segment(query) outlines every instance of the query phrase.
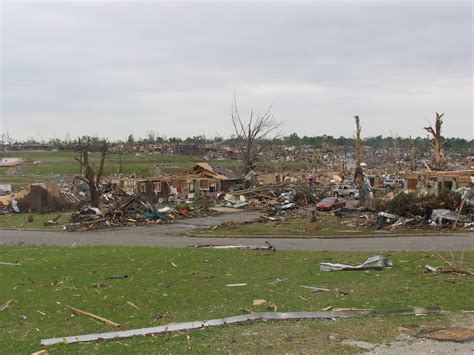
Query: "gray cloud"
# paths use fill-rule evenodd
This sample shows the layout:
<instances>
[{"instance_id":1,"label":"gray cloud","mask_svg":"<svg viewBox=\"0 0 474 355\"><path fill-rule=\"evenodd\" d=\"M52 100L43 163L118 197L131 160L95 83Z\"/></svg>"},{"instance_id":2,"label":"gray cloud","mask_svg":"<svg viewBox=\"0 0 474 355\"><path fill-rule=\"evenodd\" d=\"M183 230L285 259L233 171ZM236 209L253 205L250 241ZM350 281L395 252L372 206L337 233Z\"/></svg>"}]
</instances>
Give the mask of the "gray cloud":
<instances>
[{"instance_id":1,"label":"gray cloud","mask_svg":"<svg viewBox=\"0 0 474 355\"><path fill-rule=\"evenodd\" d=\"M425 118L432 118L435 111L446 112L446 135L473 138L472 95L472 6L470 2L354 2L256 3L156 3L152 2L22 3L4 2L2 12L2 79L2 129L19 139L39 134L43 137L86 134L123 138L130 133L141 136L150 129L167 136L209 135L230 135L232 131L229 114L234 91L243 112L253 108L262 111L272 104L275 117L284 122L286 133L353 135L353 114L361 114L364 135L388 134L390 130L401 135L424 135Z\"/></svg>"}]
</instances>

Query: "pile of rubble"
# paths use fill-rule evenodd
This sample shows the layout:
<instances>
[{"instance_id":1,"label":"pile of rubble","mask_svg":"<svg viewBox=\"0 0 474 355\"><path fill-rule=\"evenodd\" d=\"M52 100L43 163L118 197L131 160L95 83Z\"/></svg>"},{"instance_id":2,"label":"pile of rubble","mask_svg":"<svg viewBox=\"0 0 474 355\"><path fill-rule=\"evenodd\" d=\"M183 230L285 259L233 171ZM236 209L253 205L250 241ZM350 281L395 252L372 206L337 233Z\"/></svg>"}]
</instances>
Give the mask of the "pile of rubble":
<instances>
[{"instance_id":1,"label":"pile of rubble","mask_svg":"<svg viewBox=\"0 0 474 355\"><path fill-rule=\"evenodd\" d=\"M68 231L79 231L111 227L143 225L152 224L172 223L177 220L187 218L208 215L213 212L206 209L192 208L189 206L178 206L174 209L170 207L157 208L150 200L143 196L137 195L130 196L126 195L122 198L118 198L116 193L109 197L112 201L101 209L91 207L87 207L71 215L71 222L65 226Z\"/></svg>"},{"instance_id":2,"label":"pile of rubble","mask_svg":"<svg viewBox=\"0 0 474 355\"><path fill-rule=\"evenodd\" d=\"M224 202L218 206L237 208L251 208L259 210L261 215L259 222L280 221L297 218L305 218L311 215L314 209L311 205L320 200L321 196L324 196L329 193L323 188L309 185L301 182L297 183L288 181L279 183L262 185L247 189L225 194L223 198Z\"/></svg>"},{"instance_id":3,"label":"pile of rubble","mask_svg":"<svg viewBox=\"0 0 474 355\"><path fill-rule=\"evenodd\" d=\"M406 193L402 192L386 200L374 200L374 208L370 211L365 211L358 209L349 210L344 209L335 213L341 217L359 212L360 217L359 221L354 222L358 226L368 226L380 230L384 229L388 230L409 229L438 229L459 227L464 228L472 228L474 225L474 207L467 195L463 196L451 191L445 193L441 193L437 196L422 196L411 193Z\"/></svg>"}]
</instances>

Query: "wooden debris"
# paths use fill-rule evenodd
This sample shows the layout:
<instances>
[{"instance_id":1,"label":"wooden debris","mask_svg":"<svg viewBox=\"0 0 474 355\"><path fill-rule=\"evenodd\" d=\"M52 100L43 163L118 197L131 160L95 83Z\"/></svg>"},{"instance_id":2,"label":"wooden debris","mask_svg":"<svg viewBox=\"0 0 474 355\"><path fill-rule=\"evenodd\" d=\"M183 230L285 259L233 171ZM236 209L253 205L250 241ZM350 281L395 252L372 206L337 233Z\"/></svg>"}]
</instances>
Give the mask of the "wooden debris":
<instances>
[{"instance_id":1,"label":"wooden debris","mask_svg":"<svg viewBox=\"0 0 474 355\"><path fill-rule=\"evenodd\" d=\"M326 292L330 291L330 289L318 287L306 286L299 286L302 288L310 289L313 293L320 292Z\"/></svg>"},{"instance_id":2,"label":"wooden debris","mask_svg":"<svg viewBox=\"0 0 474 355\"><path fill-rule=\"evenodd\" d=\"M217 319L179 323L175 323L154 327L104 333L46 339L41 340L41 344L46 346L58 344L68 344L88 342L102 340L120 339L141 336L175 332L203 328L224 326L230 324L253 322L261 320L288 320L345 318L356 317L381 317L393 315L414 315L437 314L441 312L440 307L432 307L428 308L416 308L380 311L345 311L339 312L331 311L325 312L321 311L311 312L260 312Z\"/></svg>"},{"instance_id":3,"label":"wooden debris","mask_svg":"<svg viewBox=\"0 0 474 355\"><path fill-rule=\"evenodd\" d=\"M238 249L259 250L271 250L276 251L275 247L269 242L265 240L265 245L244 245L240 244L232 245L224 245L202 244L197 244L189 247L196 248L200 248L221 249Z\"/></svg>"},{"instance_id":4,"label":"wooden debris","mask_svg":"<svg viewBox=\"0 0 474 355\"><path fill-rule=\"evenodd\" d=\"M95 320L111 326L117 327L117 328L121 326L121 325L112 321L94 314L66 305L64 305L68 308L74 311L74 313L79 314L77 315L82 315L86 316Z\"/></svg>"},{"instance_id":5,"label":"wooden debris","mask_svg":"<svg viewBox=\"0 0 474 355\"><path fill-rule=\"evenodd\" d=\"M49 354L47 350L40 350L40 351L32 353L31 355L47 355Z\"/></svg>"},{"instance_id":6,"label":"wooden debris","mask_svg":"<svg viewBox=\"0 0 474 355\"><path fill-rule=\"evenodd\" d=\"M140 310L140 308L136 305L133 303L129 301L127 301L127 304L133 308L138 309L136 310Z\"/></svg>"},{"instance_id":7,"label":"wooden debris","mask_svg":"<svg viewBox=\"0 0 474 355\"><path fill-rule=\"evenodd\" d=\"M264 299L256 299L254 300L253 301L253 305L255 306L259 306L264 304L268 301Z\"/></svg>"},{"instance_id":8,"label":"wooden debris","mask_svg":"<svg viewBox=\"0 0 474 355\"><path fill-rule=\"evenodd\" d=\"M15 300L11 299L7 301L2 305L0 307L0 311L3 311L7 309L14 301Z\"/></svg>"},{"instance_id":9,"label":"wooden debris","mask_svg":"<svg viewBox=\"0 0 474 355\"><path fill-rule=\"evenodd\" d=\"M0 262L0 265L4 265L17 266L21 266L21 264L17 262L13 263L5 262Z\"/></svg>"}]
</instances>

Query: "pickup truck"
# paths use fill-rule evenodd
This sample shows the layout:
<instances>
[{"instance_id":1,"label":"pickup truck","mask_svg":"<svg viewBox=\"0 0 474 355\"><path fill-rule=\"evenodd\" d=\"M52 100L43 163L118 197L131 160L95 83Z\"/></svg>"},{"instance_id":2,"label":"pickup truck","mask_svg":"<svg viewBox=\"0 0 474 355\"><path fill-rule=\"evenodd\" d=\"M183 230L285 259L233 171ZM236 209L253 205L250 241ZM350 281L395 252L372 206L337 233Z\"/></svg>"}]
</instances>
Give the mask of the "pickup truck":
<instances>
[{"instance_id":1,"label":"pickup truck","mask_svg":"<svg viewBox=\"0 0 474 355\"><path fill-rule=\"evenodd\" d=\"M359 193L358 189L350 185L334 185L332 189L333 195L336 197L343 197L358 198L359 194Z\"/></svg>"},{"instance_id":2,"label":"pickup truck","mask_svg":"<svg viewBox=\"0 0 474 355\"><path fill-rule=\"evenodd\" d=\"M404 187L404 180L402 179L385 179L383 182L383 187L387 189L402 188Z\"/></svg>"}]
</instances>

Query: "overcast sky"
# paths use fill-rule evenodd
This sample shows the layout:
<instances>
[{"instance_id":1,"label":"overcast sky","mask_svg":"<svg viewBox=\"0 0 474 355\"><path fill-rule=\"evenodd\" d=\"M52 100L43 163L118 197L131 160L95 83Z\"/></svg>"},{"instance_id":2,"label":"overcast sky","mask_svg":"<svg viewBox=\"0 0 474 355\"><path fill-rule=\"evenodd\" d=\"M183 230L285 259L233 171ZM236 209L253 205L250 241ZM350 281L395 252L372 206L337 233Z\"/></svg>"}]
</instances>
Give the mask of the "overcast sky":
<instances>
[{"instance_id":1,"label":"overcast sky","mask_svg":"<svg viewBox=\"0 0 474 355\"><path fill-rule=\"evenodd\" d=\"M268 2L238 3L186 2L172 3L147 1L25 2L2 1L1 16L1 130L16 138L37 138L64 137L68 131L72 137L84 134L121 138L131 134L142 136L151 130L168 137L200 135L228 137L232 132L230 112L234 91L243 117L253 107L257 112L265 111L269 104L276 119L284 122L284 133L296 132L301 135L354 135L354 114L360 114L364 137L378 135L425 136L426 119L433 119L435 111L445 112L445 135L472 139L474 134L472 103L472 32L472 1L390 1L366 2L356 1Z\"/></svg>"}]
</instances>

